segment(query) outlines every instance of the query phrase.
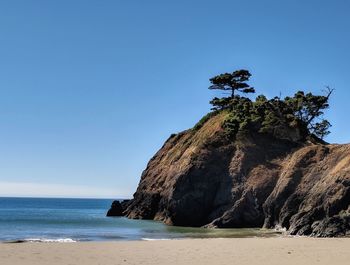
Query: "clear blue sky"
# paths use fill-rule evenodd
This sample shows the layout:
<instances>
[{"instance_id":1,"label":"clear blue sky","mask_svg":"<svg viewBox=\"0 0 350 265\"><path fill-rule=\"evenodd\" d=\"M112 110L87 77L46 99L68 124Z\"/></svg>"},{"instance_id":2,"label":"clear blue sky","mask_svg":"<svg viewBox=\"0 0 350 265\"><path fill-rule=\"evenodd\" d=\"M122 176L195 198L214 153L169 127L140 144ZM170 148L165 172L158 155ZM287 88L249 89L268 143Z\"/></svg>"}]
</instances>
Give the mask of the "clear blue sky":
<instances>
[{"instance_id":1,"label":"clear blue sky","mask_svg":"<svg viewBox=\"0 0 350 265\"><path fill-rule=\"evenodd\" d=\"M166 1L141 1L35 0L0 1L0 195L45 196L126 197L133 193L147 162L171 134L192 127L210 108L208 102L215 92L207 90L209 78L216 74L241 68L249 69L253 75L251 83L258 92L269 96L288 95L299 89L320 93L326 84L336 89L327 116L333 125L328 141L341 143L350 142L349 104L350 64L350 2L345 0L273 1L219 1L189 0Z\"/></svg>"}]
</instances>

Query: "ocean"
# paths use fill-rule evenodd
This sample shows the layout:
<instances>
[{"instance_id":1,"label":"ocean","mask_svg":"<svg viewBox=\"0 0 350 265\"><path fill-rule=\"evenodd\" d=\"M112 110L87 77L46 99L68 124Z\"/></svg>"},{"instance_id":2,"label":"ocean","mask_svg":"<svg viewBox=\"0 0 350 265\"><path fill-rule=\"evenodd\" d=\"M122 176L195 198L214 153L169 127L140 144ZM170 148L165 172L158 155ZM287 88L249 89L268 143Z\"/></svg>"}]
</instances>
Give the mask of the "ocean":
<instances>
[{"instance_id":1,"label":"ocean","mask_svg":"<svg viewBox=\"0 0 350 265\"><path fill-rule=\"evenodd\" d=\"M279 236L277 232L271 230L251 229L215 229L191 228L168 226L156 221L140 220L132 220L122 217L105 217L106 213L112 203L113 199L89 199L23 198L0 198L0 241L11 241L59 242L94 241L137 240L151 240L193 238L224 237L264 237Z\"/></svg>"}]
</instances>

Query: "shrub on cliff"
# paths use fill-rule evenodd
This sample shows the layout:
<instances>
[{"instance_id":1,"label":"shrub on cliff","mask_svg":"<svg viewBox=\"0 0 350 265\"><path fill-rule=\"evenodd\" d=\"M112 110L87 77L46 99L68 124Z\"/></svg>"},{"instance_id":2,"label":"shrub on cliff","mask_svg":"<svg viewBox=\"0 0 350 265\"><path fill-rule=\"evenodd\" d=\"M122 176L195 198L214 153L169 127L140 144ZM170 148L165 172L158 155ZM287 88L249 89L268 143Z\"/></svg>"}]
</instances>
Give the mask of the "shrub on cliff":
<instances>
[{"instance_id":1,"label":"shrub on cliff","mask_svg":"<svg viewBox=\"0 0 350 265\"><path fill-rule=\"evenodd\" d=\"M329 128L331 125L327 120L322 118L324 112L329 106L328 102L333 90L327 87L326 95L315 95L311 93L306 94L302 91L298 91L293 97L286 97L282 99L279 97L268 99L263 95L258 96L254 101L246 97L235 94L235 91L246 93L254 93L256 90L247 83L251 75L248 70L239 70L229 74L227 73L216 76L210 79L211 85L209 89L231 90L231 97L215 98L209 102L213 105L213 113L223 111L229 111L229 114L223 124L223 127L229 136L234 138L239 131L243 133L251 131L279 136L290 133L293 131L298 133L298 140L306 139L307 136L315 136L322 139L329 134ZM196 126L196 129L210 118L210 114L202 119Z\"/></svg>"}]
</instances>

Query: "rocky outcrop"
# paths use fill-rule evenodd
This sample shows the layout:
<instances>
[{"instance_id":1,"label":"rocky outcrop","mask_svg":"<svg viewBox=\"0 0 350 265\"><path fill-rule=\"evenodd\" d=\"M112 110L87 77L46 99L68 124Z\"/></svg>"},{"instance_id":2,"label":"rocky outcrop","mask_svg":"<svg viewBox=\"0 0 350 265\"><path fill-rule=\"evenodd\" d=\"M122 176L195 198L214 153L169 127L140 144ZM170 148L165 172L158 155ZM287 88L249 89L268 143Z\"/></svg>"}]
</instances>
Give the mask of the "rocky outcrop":
<instances>
[{"instance_id":1,"label":"rocky outcrop","mask_svg":"<svg viewBox=\"0 0 350 265\"><path fill-rule=\"evenodd\" d=\"M111 206L106 215L107 217L111 217L124 216L124 212L127 208L130 202L130 200L126 200L120 201L116 200L112 202Z\"/></svg>"},{"instance_id":2,"label":"rocky outcrop","mask_svg":"<svg viewBox=\"0 0 350 265\"><path fill-rule=\"evenodd\" d=\"M150 219L159 220L171 225L217 227L261 227L272 228L276 226L286 227L291 234L321 236L342 236L350 234L350 145L331 145L300 142L290 139L260 134L248 135L250 134L238 135L235 141L229 139L221 126L226 114L221 113L207 120L200 128L190 130L171 136L151 160L143 173L137 190L124 213L128 218Z\"/></svg>"}]
</instances>

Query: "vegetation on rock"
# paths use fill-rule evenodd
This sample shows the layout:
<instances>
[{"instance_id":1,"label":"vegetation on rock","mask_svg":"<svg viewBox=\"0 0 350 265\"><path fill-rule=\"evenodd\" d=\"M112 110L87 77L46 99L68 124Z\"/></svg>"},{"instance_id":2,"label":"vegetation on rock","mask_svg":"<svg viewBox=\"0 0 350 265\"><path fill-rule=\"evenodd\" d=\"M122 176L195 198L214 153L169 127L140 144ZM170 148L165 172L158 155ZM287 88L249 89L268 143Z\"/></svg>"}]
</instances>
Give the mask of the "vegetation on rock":
<instances>
[{"instance_id":1,"label":"vegetation on rock","mask_svg":"<svg viewBox=\"0 0 350 265\"><path fill-rule=\"evenodd\" d=\"M322 139L330 133L329 129L331 125L328 120L323 118L324 111L329 107L328 100L334 89L327 88L326 95L316 95L299 91L294 96L285 98L275 97L269 100L263 95L259 95L254 101L246 97L235 94L235 91L245 93L255 93L255 89L247 83L251 75L248 70L240 70L230 73L221 74L210 79L211 85L209 89L231 90L230 97L214 98L210 102L213 106L212 110L216 113L224 110L230 112L223 124L223 127L230 137L234 138L238 132L250 132L267 133L277 137L284 138L282 135L295 134L294 140L304 140L311 136ZM211 117L212 113L208 113L196 126L199 126Z\"/></svg>"}]
</instances>

